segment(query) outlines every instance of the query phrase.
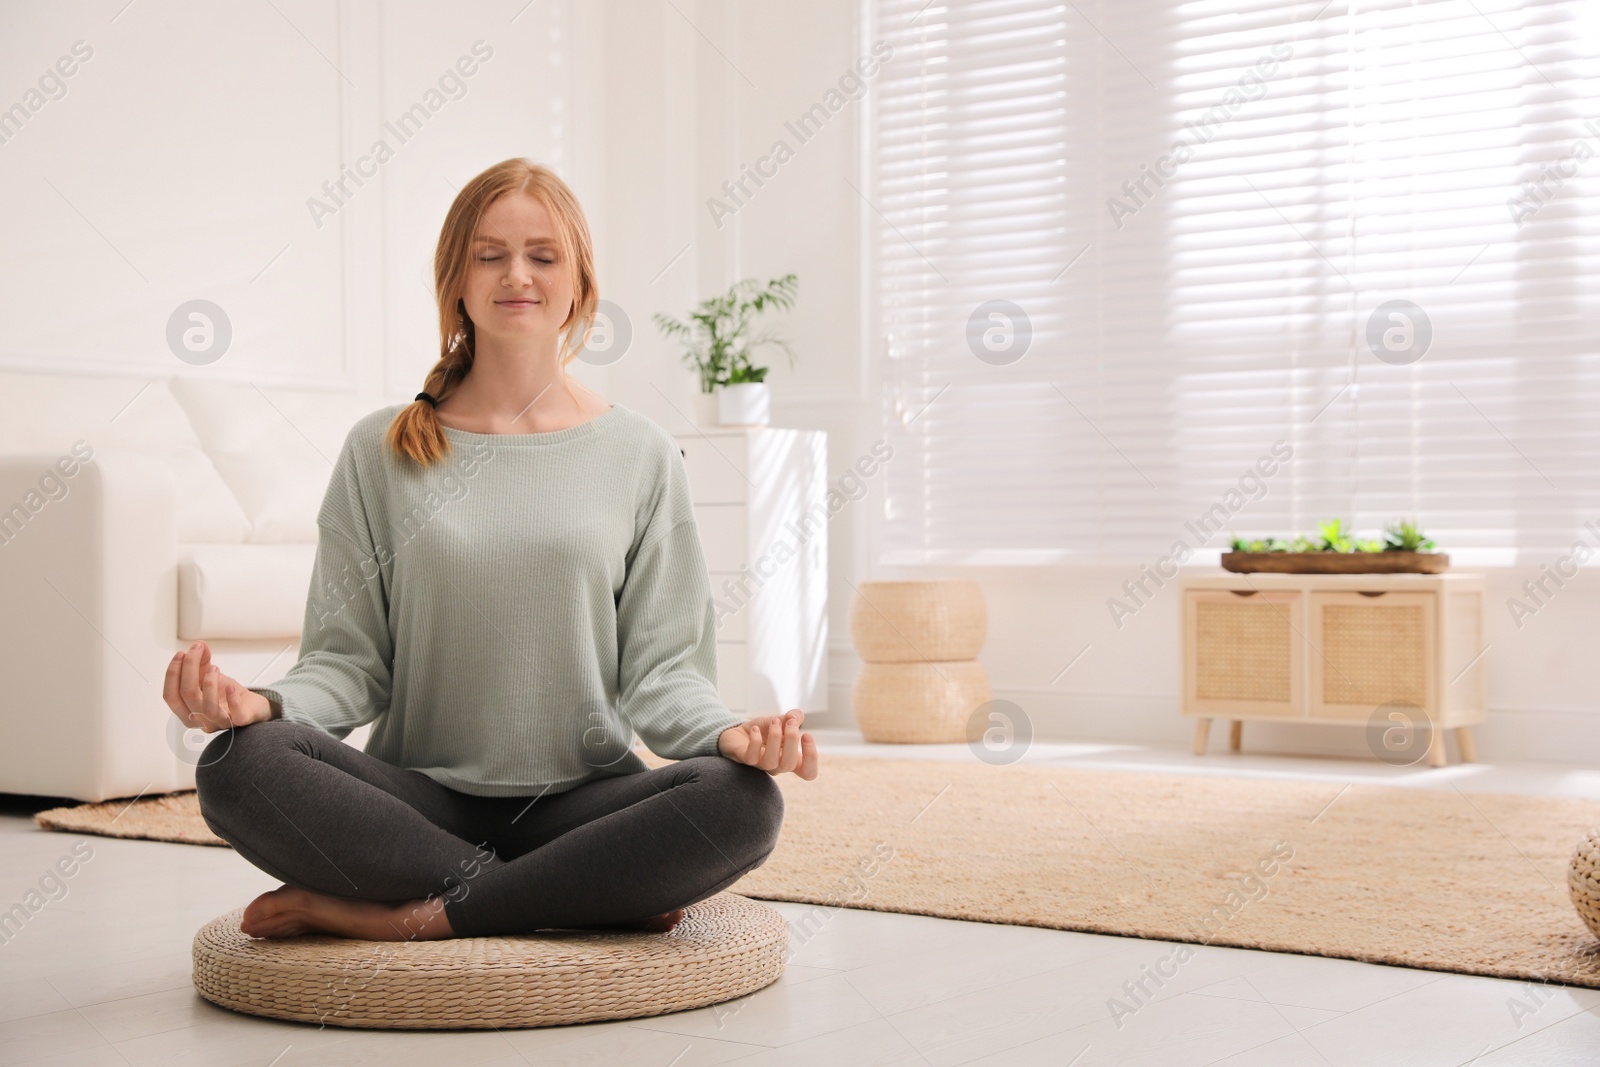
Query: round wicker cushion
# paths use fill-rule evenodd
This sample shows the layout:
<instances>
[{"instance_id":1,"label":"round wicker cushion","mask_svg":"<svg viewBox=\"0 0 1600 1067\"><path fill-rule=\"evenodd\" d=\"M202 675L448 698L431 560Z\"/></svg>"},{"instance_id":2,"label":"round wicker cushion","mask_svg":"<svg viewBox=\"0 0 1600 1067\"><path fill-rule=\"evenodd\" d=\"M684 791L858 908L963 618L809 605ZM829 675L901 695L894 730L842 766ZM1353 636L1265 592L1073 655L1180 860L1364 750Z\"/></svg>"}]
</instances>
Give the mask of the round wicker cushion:
<instances>
[{"instance_id":1,"label":"round wicker cushion","mask_svg":"<svg viewBox=\"0 0 1600 1067\"><path fill-rule=\"evenodd\" d=\"M193 941L194 987L207 1000L241 1012L283 1019L355 1027L406 1029L523 1028L659 1015L723 1002L765 987L781 976L787 952L787 924L780 914L763 903L722 891L685 909L684 919L669 933L589 930L547 930L533 935L380 942L321 935L255 940L239 930L243 907L210 921Z\"/></svg>"},{"instance_id":2,"label":"round wicker cushion","mask_svg":"<svg viewBox=\"0 0 1600 1067\"><path fill-rule=\"evenodd\" d=\"M1600 830L1592 830L1577 847L1570 864L1568 878L1570 894L1579 915L1594 934L1600 938Z\"/></svg>"},{"instance_id":3,"label":"round wicker cushion","mask_svg":"<svg viewBox=\"0 0 1600 1067\"><path fill-rule=\"evenodd\" d=\"M849 629L855 650L864 662L962 661L976 658L986 638L987 614L981 587L973 580L862 581L850 606Z\"/></svg>"},{"instance_id":4,"label":"round wicker cushion","mask_svg":"<svg viewBox=\"0 0 1600 1067\"><path fill-rule=\"evenodd\" d=\"M929 663L863 663L852 687L852 708L857 727L867 741L881 743L959 743L968 741L969 722L976 711L992 698L986 671L978 660Z\"/></svg>"}]
</instances>

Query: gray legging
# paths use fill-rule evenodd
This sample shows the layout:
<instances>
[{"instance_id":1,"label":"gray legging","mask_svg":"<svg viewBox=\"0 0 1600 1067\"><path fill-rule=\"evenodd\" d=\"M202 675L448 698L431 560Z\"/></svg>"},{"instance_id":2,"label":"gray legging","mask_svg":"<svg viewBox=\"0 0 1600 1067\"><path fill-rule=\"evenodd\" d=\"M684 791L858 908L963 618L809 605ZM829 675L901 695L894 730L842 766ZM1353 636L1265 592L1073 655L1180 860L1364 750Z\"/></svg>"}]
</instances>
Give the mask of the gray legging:
<instances>
[{"instance_id":1,"label":"gray legging","mask_svg":"<svg viewBox=\"0 0 1600 1067\"><path fill-rule=\"evenodd\" d=\"M776 844L783 817L782 793L770 773L718 756L696 757L635 774L600 779L554 794L487 798L452 790L418 771L389 765L309 725L283 720L267 720L221 732L208 744L196 769L198 796L206 824L253 865L289 885L339 897L398 902L442 895L450 926L458 937L522 933L548 928L583 928L632 922L704 900L763 863Z\"/></svg>"}]
</instances>

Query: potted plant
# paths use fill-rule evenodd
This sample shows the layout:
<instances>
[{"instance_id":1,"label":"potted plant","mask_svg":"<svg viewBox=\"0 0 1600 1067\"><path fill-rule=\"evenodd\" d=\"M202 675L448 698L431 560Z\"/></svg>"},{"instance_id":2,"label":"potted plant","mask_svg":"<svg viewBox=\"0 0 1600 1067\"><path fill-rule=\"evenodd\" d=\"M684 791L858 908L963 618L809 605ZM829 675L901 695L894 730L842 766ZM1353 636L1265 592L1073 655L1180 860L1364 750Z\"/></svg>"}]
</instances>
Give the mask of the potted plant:
<instances>
[{"instance_id":1,"label":"potted plant","mask_svg":"<svg viewBox=\"0 0 1600 1067\"><path fill-rule=\"evenodd\" d=\"M791 309L797 293L797 275L791 273L764 283L750 278L735 283L726 293L703 300L684 320L658 313L653 319L666 337L678 340L685 345L684 360L697 371L700 388L698 416L702 424L714 424L709 409L715 395L716 423L723 425L766 425L770 416L770 386L764 381L768 368L752 363L752 355L765 346L778 346L788 355L792 366L794 355L789 343L771 329L752 330L755 317L771 309Z\"/></svg>"},{"instance_id":2,"label":"potted plant","mask_svg":"<svg viewBox=\"0 0 1600 1067\"><path fill-rule=\"evenodd\" d=\"M1319 524L1318 536L1249 540L1235 536L1228 551L1220 557L1223 569L1236 572L1323 573L1442 573L1449 568L1449 555L1433 551L1436 543L1424 535L1414 521L1402 520L1386 526L1383 538L1359 539L1346 532L1340 519L1335 518Z\"/></svg>"}]
</instances>

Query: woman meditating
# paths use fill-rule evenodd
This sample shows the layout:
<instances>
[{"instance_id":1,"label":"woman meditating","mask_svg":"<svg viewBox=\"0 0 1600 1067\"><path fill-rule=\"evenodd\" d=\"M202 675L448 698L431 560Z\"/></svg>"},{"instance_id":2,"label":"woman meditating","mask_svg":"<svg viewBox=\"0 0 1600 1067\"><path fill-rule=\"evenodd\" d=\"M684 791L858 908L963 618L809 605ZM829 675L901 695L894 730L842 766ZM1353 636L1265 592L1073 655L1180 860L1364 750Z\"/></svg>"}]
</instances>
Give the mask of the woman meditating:
<instances>
[{"instance_id":1,"label":"woman meditating","mask_svg":"<svg viewBox=\"0 0 1600 1067\"><path fill-rule=\"evenodd\" d=\"M174 656L164 677L164 700L185 724L213 733L195 772L205 822L248 861L286 884L251 901L240 925L253 937L319 932L378 940L447 938L601 926L669 930L687 906L717 893L763 862L776 845L784 810L776 773L815 779L819 755L800 711L743 721L717 698L714 613L682 457L671 437L647 416L603 400L565 373L592 326L598 293L587 221L568 187L547 168L512 158L468 181L448 211L434 257L443 351L416 400L368 414L347 433L318 515L319 538L298 663L273 686L245 687L216 668L203 641ZM652 770L631 748L635 731L653 753L678 761ZM371 722L364 752L341 740Z\"/></svg>"}]
</instances>

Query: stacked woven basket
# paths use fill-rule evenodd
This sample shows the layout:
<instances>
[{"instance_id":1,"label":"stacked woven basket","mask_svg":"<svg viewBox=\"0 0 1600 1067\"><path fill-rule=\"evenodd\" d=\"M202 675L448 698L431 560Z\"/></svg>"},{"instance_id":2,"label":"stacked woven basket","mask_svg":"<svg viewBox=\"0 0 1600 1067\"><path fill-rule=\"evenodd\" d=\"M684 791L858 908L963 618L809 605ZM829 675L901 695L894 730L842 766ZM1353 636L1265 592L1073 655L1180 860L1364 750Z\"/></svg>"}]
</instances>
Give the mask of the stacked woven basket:
<instances>
[{"instance_id":1,"label":"stacked woven basket","mask_svg":"<svg viewBox=\"0 0 1600 1067\"><path fill-rule=\"evenodd\" d=\"M863 663L853 687L853 709L857 725L866 741L896 743L954 743L967 741L969 719L992 698L986 672L976 658L986 638L987 614L981 590L976 582L965 580L863 581L851 606L850 631L854 646Z\"/></svg>"}]
</instances>

